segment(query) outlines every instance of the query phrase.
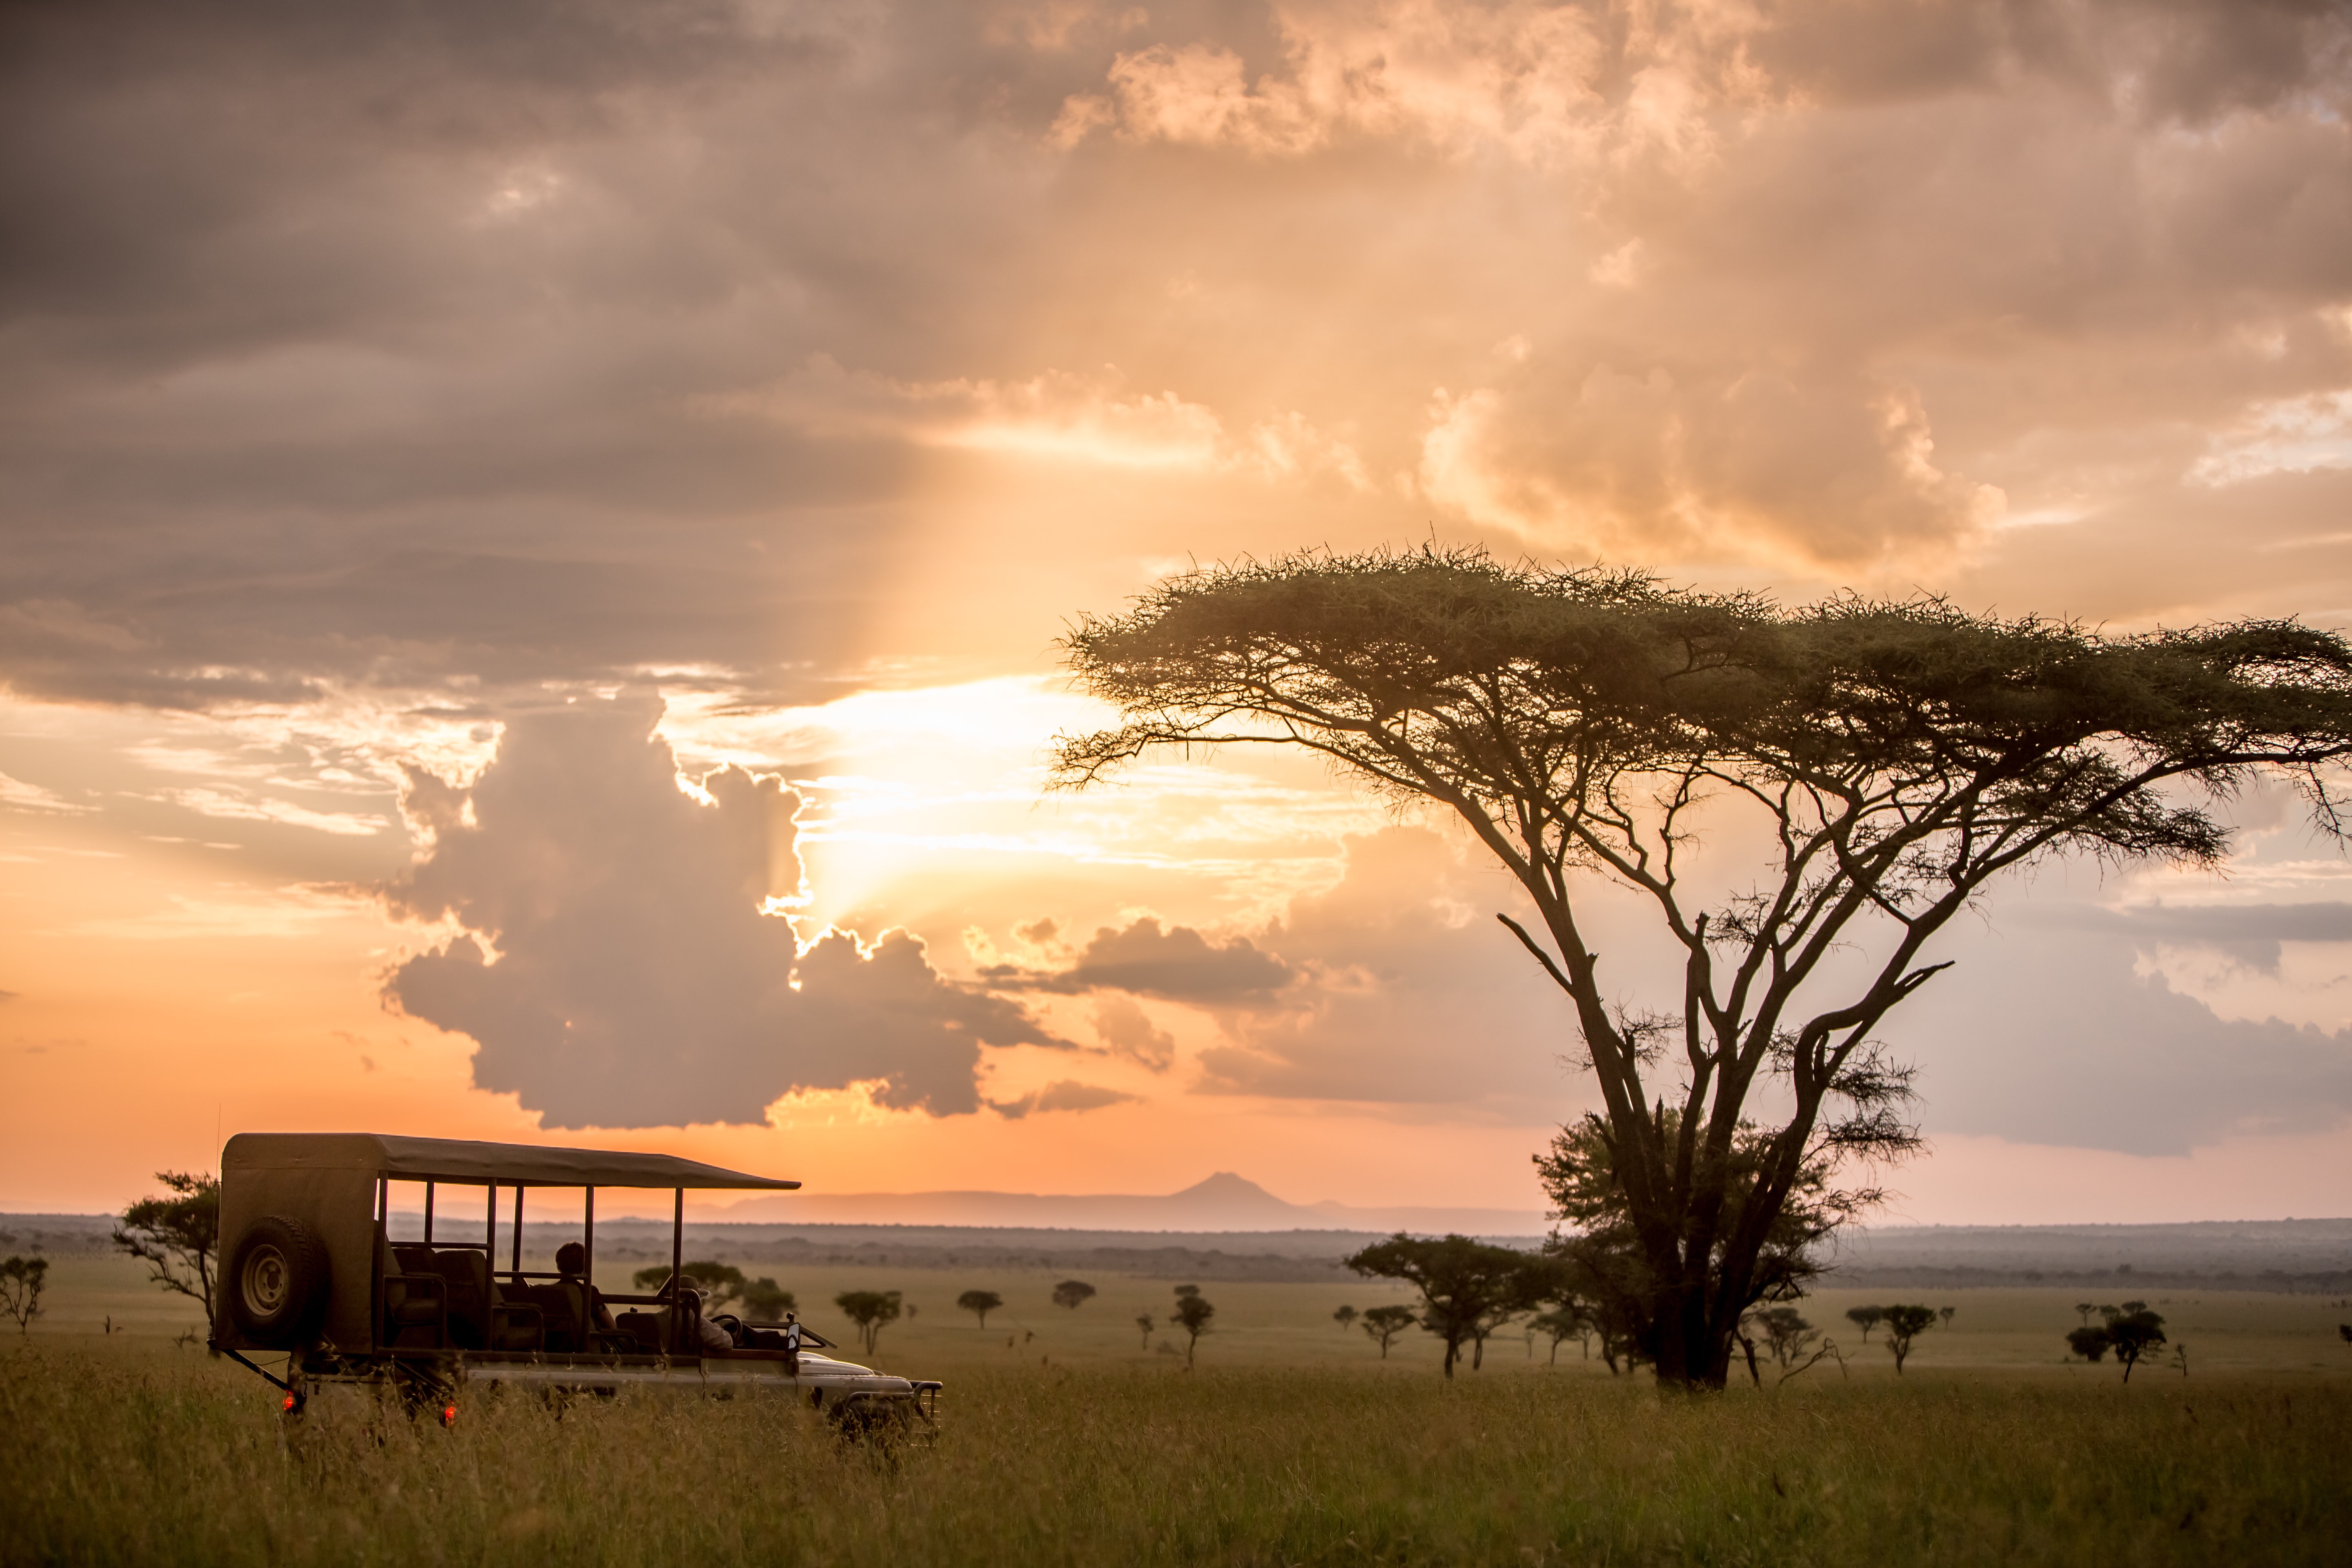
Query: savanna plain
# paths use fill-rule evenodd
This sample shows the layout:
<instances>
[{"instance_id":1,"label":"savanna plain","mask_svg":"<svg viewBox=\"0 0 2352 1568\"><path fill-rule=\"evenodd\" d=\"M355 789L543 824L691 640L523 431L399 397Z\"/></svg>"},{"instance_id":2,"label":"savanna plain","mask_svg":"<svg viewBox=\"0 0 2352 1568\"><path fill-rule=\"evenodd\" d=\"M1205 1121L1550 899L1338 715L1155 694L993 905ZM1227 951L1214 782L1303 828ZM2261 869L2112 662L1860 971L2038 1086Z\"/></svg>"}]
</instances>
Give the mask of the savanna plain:
<instances>
[{"instance_id":1,"label":"savanna plain","mask_svg":"<svg viewBox=\"0 0 2352 1568\"><path fill-rule=\"evenodd\" d=\"M827 1303L848 1289L900 1289L916 1312L884 1330L874 1364L948 1383L935 1441L887 1447L845 1441L797 1403L650 1397L551 1405L531 1398L467 1398L456 1422L335 1429L283 1423L275 1392L246 1371L175 1341L197 1317L146 1288L129 1259L60 1259L43 1318L0 1352L0 1556L12 1563L2338 1563L2352 1529L2352 1352L2335 1332L2342 1304L2315 1298L2217 1291L2157 1300L2189 1365L2143 1363L2126 1385L2116 1368L2061 1359L2078 1290L1952 1290L1929 1303L1957 1310L1923 1338L1900 1378L1876 1342L1794 1378L1696 1398L1661 1398L1645 1377L1612 1377L1597 1359L1507 1330L1487 1344L1483 1369L1444 1381L1429 1336L1411 1332L1387 1357L1329 1314L1404 1299L1384 1286L1210 1282L1217 1314L1191 1370L1158 1324L1178 1282L1110 1277L1076 1310L1050 1304L1053 1273L813 1269L786 1281L824 1331L855 1343ZM1824 1289L1801 1305L1823 1325L1873 1294ZM975 1287L1006 1298L983 1329L952 1302Z\"/></svg>"}]
</instances>

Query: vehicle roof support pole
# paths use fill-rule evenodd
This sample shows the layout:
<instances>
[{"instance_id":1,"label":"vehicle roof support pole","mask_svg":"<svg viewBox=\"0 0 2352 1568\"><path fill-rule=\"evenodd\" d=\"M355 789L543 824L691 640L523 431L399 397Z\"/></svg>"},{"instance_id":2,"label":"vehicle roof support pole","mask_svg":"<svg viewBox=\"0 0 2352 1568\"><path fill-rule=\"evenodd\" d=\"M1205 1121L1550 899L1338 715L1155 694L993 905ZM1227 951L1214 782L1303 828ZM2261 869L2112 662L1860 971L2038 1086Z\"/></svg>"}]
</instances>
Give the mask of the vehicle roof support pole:
<instances>
[{"instance_id":1,"label":"vehicle roof support pole","mask_svg":"<svg viewBox=\"0 0 2352 1568\"><path fill-rule=\"evenodd\" d=\"M428 1179L425 1184L424 1243L429 1247L433 1241L436 1184Z\"/></svg>"},{"instance_id":2,"label":"vehicle roof support pole","mask_svg":"<svg viewBox=\"0 0 2352 1568\"><path fill-rule=\"evenodd\" d=\"M520 1286L520 1267L523 1245L523 1220L524 1184L517 1183L515 1188L514 1213L514 1236L511 1249L511 1273L517 1285Z\"/></svg>"},{"instance_id":3,"label":"vehicle roof support pole","mask_svg":"<svg viewBox=\"0 0 2352 1568\"><path fill-rule=\"evenodd\" d=\"M593 1220L594 1185L585 1187L583 1234L583 1278L593 1288Z\"/></svg>"},{"instance_id":4,"label":"vehicle roof support pole","mask_svg":"<svg viewBox=\"0 0 2352 1568\"><path fill-rule=\"evenodd\" d=\"M673 1267L670 1283L671 1301L669 1319L672 1327L671 1348L674 1352L683 1348L684 1327L682 1310L682 1250L684 1187L675 1189L673 1244Z\"/></svg>"},{"instance_id":5,"label":"vehicle roof support pole","mask_svg":"<svg viewBox=\"0 0 2352 1568\"><path fill-rule=\"evenodd\" d=\"M499 1183L494 1179L488 1183L488 1194L486 1240L486 1273L495 1273L496 1230Z\"/></svg>"}]
</instances>

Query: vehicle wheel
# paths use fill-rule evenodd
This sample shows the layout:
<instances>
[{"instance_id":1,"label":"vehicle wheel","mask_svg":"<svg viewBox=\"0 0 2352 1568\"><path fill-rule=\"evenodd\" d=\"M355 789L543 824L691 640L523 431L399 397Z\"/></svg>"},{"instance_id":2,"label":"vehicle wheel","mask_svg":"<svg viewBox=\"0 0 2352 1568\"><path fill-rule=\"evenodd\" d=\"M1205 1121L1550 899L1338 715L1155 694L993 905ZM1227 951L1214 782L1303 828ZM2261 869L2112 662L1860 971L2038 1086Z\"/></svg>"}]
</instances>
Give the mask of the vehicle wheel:
<instances>
[{"instance_id":1,"label":"vehicle wheel","mask_svg":"<svg viewBox=\"0 0 2352 1568\"><path fill-rule=\"evenodd\" d=\"M316 1328L325 1309L331 1282L325 1249L302 1223L279 1215L257 1219L245 1230L230 1254L225 1283L230 1318L243 1337L257 1345L276 1349L292 1349Z\"/></svg>"}]
</instances>

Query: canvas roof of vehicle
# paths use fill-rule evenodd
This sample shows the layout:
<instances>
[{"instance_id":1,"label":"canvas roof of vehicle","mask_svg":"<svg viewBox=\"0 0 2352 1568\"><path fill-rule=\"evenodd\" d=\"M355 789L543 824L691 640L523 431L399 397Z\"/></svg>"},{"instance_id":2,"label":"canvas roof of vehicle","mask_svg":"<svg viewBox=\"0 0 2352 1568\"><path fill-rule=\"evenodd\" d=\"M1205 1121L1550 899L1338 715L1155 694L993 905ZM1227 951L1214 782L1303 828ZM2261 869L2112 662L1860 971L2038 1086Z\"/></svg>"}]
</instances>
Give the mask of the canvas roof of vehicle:
<instances>
[{"instance_id":1,"label":"canvas roof of vehicle","mask_svg":"<svg viewBox=\"0 0 2352 1568\"><path fill-rule=\"evenodd\" d=\"M230 1138L222 1155L223 1174L240 1170L356 1170L393 1178L531 1185L793 1190L801 1186L798 1181L757 1176L664 1154L591 1150L372 1133L240 1133Z\"/></svg>"}]
</instances>

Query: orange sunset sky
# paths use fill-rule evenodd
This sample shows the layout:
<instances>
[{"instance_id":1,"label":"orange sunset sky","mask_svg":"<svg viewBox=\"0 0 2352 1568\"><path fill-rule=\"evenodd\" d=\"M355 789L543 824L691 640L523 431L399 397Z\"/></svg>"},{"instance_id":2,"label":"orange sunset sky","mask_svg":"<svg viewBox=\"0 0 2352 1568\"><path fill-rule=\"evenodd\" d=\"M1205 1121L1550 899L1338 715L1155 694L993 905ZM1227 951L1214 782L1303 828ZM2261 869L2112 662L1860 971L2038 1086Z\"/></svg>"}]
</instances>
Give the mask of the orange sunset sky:
<instances>
[{"instance_id":1,"label":"orange sunset sky","mask_svg":"<svg viewBox=\"0 0 2352 1568\"><path fill-rule=\"evenodd\" d=\"M1492 917L1517 897L1442 821L1384 809L1300 760L1162 760L1081 795L1043 793L1045 746L1108 716L1057 678L1055 638L1193 562L1436 541L1808 598L1845 587L2137 628L2252 614L2352 625L2352 27L2341 5L2285 0L1371 0L1352 4L676 0L372 6L92 3L0 20L0 1210L115 1208L239 1130L357 1129L667 1150L844 1191L1165 1192L1234 1169L1291 1200L1538 1208L1528 1155L1589 1102L1562 1005ZM1883 1032L1919 1069L1930 1154L1892 1174L1893 1218L1948 1223L2257 1217L2352 1213L2352 859L2257 791L2226 877L2056 865L2009 885L1937 955L1959 961ZM1631 908L1610 935L1631 999L1659 973Z\"/></svg>"}]
</instances>

